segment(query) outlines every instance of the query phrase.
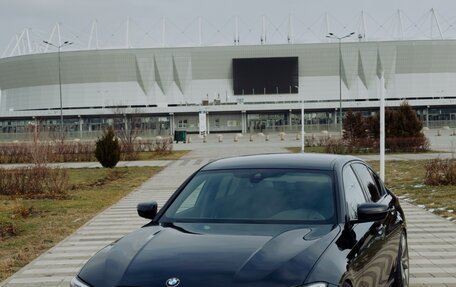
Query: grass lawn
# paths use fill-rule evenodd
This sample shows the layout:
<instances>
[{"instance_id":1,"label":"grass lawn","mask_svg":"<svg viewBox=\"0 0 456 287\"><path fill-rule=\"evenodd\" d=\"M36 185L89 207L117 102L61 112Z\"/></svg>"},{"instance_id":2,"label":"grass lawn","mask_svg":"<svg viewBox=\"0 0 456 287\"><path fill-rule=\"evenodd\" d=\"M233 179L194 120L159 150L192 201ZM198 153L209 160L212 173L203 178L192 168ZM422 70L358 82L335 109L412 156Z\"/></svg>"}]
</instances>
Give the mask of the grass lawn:
<instances>
[{"instance_id":1,"label":"grass lawn","mask_svg":"<svg viewBox=\"0 0 456 287\"><path fill-rule=\"evenodd\" d=\"M429 209L434 209L434 213L446 217L456 217L456 195L456 186L428 186L424 185L423 181L425 173L424 165L426 161L386 161L385 172L386 184L397 196L404 196L414 201L413 203L417 205L424 205ZM372 161L368 163L376 170L379 170L379 161ZM449 210L453 210L455 212L449 212Z\"/></svg>"},{"instance_id":2,"label":"grass lawn","mask_svg":"<svg viewBox=\"0 0 456 287\"><path fill-rule=\"evenodd\" d=\"M315 146L309 147L305 146L305 152L310 153L326 153L325 148L326 147L320 146ZM286 147L286 148L289 152L296 153L300 153L301 151L301 147ZM380 154L378 152L366 151L367 152L353 153L353 155L376 155ZM422 153L446 153L446 151L427 150L429 151L419 152ZM386 153L389 154L402 154L397 152L396 152L394 153Z\"/></svg>"},{"instance_id":3,"label":"grass lawn","mask_svg":"<svg viewBox=\"0 0 456 287\"><path fill-rule=\"evenodd\" d=\"M140 152L138 155L138 160L176 160L180 158L184 155L191 151L189 150L173 150L170 154L164 155L153 152Z\"/></svg>"},{"instance_id":4,"label":"grass lawn","mask_svg":"<svg viewBox=\"0 0 456 287\"><path fill-rule=\"evenodd\" d=\"M0 198L0 227L10 226L10 230L0 229L0 282L4 280L29 262L76 230L99 212L113 204L142 184L146 180L158 172L161 168L153 167L127 167L129 168L101 169L68 169L69 180L72 187L68 193L68 198L63 200L42 199L38 200L28 200Z\"/></svg>"},{"instance_id":5,"label":"grass lawn","mask_svg":"<svg viewBox=\"0 0 456 287\"><path fill-rule=\"evenodd\" d=\"M306 145L305 149L305 152L308 153L325 153L325 147L321 146L314 147L308 147ZM286 147L286 148L289 152L296 153L300 153L301 151L301 147Z\"/></svg>"}]
</instances>

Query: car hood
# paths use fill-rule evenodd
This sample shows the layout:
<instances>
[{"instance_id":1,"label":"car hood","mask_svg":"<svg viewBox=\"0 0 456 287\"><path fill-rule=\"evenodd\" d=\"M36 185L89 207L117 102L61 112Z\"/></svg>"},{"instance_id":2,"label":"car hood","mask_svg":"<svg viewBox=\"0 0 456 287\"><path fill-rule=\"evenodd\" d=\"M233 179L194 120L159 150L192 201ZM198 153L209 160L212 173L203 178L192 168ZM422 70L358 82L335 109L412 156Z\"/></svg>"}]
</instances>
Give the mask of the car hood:
<instances>
[{"instance_id":1,"label":"car hood","mask_svg":"<svg viewBox=\"0 0 456 287\"><path fill-rule=\"evenodd\" d=\"M95 287L108 286L127 286L131 287L166 286L167 279L176 277L180 279L180 287L213 285L218 287L229 286L292 286L302 284L315 263L340 230L338 226L323 226L304 228L300 227L268 226L263 225L261 229L253 225L245 225L241 228L237 225L226 225L222 228L216 224L212 225L181 224L170 227L156 226L144 227L128 235L98 252L83 268L79 274L80 278Z\"/></svg>"}]
</instances>

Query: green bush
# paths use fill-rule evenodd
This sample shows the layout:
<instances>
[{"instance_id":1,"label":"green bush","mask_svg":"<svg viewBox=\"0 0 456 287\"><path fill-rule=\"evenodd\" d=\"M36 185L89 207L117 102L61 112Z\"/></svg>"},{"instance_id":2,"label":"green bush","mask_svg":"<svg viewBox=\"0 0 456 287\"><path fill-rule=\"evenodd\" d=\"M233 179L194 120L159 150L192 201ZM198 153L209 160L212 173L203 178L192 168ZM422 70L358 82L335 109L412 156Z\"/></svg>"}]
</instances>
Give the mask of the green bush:
<instances>
[{"instance_id":1,"label":"green bush","mask_svg":"<svg viewBox=\"0 0 456 287\"><path fill-rule=\"evenodd\" d=\"M389 152L423 152L429 150L429 142L425 136L421 131L423 126L412 107L408 103L404 101L399 108L395 109L389 108L385 108L385 128L386 138L385 142L386 148ZM380 127L380 117L378 112L368 117L362 117L361 113L354 113L349 110L344 120L344 131L343 138L339 144L344 144L344 153L354 153L378 151L379 147ZM333 147L327 149L329 153Z\"/></svg>"},{"instance_id":2,"label":"green bush","mask_svg":"<svg viewBox=\"0 0 456 287\"><path fill-rule=\"evenodd\" d=\"M120 159L121 153L121 148L118 140L112 128L108 128L108 129L104 131L103 136L99 139L98 139L96 143L95 156L102 166L106 168L112 168L116 166Z\"/></svg>"},{"instance_id":3,"label":"green bush","mask_svg":"<svg viewBox=\"0 0 456 287\"><path fill-rule=\"evenodd\" d=\"M353 113L350 109L347 113L343 122L343 128L344 130L343 135L343 139L351 141L357 139L364 138L367 136L366 129L366 122L363 118L361 114L362 113Z\"/></svg>"},{"instance_id":4,"label":"green bush","mask_svg":"<svg viewBox=\"0 0 456 287\"><path fill-rule=\"evenodd\" d=\"M388 108L385 109L385 130L387 138L402 138L421 137L423 136L422 132L423 124L418 118L415 111L413 109L405 100L398 109L394 109ZM370 133L373 138L378 138L380 133L379 126L379 113L375 113L375 114L366 119L366 126Z\"/></svg>"}]
</instances>

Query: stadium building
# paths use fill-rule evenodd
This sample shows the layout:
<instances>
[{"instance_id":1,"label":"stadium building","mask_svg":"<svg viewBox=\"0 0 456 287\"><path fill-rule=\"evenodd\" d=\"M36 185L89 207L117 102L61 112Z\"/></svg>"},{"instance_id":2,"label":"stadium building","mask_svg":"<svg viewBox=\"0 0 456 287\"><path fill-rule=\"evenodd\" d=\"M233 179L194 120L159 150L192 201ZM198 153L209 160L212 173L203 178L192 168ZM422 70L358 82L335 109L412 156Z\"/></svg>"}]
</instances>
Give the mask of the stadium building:
<instances>
[{"instance_id":1,"label":"stadium building","mask_svg":"<svg viewBox=\"0 0 456 287\"><path fill-rule=\"evenodd\" d=\"M209 133L233 132L286 131L300 130L301 121L301 105L304 100L306 130L336 130L339 116L340 96L342 100L343 113L349 109L370 113L378 110L382 76L384 78L387 107L395 107L405 100L413 106L426 126L452 126L456 121L456 40L418 40L413 41L367 41L343 43L339 51L339 43L252 45L238 46L124 49L76 51L62 52L60 66L61 86L59 82L59 68L58 53L47 53L17 56L0 59L0 138L23 134L30 126L37 125L47 130L58 129L60 124L60 94L65 129L72 137L83 138L95 134L118 118L133 116L139 118L138 124L145 136L172 134L176 129L184 129L190 132L198 132L203 125Z\"/></svg>"}]
</instances>

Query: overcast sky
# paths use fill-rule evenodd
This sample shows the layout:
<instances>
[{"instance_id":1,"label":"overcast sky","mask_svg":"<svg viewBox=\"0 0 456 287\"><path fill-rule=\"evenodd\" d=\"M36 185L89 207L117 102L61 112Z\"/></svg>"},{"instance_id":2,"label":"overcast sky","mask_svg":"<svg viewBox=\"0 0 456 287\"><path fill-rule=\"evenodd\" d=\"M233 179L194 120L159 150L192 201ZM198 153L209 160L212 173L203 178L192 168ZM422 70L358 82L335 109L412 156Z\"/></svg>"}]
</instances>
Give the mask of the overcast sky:
<instances>
[{"instance_id":1,"label":"overcast sky","mask_svg":"<svg viewBox=\"0 0 456 287\"><path fill-rule=\"evenodd\" d=\"M434 7L439 17L441 26L447 36L456 35L452 25L456 23L456 0L313 0L277 0L273 1L259 0L75 0L0 0L0 56L4 51L12 37L27 27L31 29L31 38L34 43L40 43L42 39L48 39L51 31L56 22L62 23L62 40L76 41L74 48L82 48L87 45L93 19L98 19L99 44L106 47L122 45L125 41L126 19L130 17L130 29L131 45L137 47L158 45L161 40L161 20L164 15L167 20L167 41L169 45L175 44L198 43L198 17L203 16L203 42L209 44L223 43L232 41L234 28L234 16L239 16L241 42L259 42L262 15L266 15L267 34L271 42L286 41L288 23L287 18L292 14L295 37L305 41L316 41L324 36L325 11L330 15L331 30L338 33L354 30L359 30L361 9L365 11L368 31L372 38L381 38L390 33L393 37L397 30L397 18L393 18L398 8L404 12L403 23L405 33L410 37L422 37L431 30L430 18L424 14Z\"/></svg>"}]
</instances>

